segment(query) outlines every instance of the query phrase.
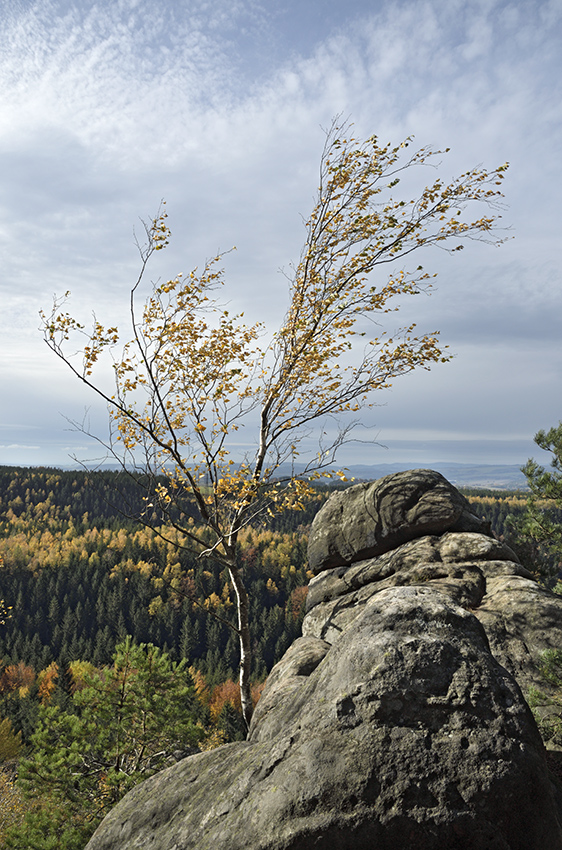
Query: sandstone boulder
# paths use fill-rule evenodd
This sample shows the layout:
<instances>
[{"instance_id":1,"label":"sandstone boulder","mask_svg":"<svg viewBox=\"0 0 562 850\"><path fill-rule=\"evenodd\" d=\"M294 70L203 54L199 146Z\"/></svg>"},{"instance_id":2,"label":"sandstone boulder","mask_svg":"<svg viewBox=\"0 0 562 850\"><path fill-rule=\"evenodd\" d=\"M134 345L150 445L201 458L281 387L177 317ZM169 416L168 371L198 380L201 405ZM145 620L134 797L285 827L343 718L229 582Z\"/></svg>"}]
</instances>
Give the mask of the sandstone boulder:
<instances>
[{"instance_id":1,"label":"sandstone boulder","mask_svg":"<svg viewBox=\"0 0 562 850\"><path fill-rule=\"evenodd\" d=\"M356 850L360 848L429 850L561 850L560 799L548 776L542 743L529 710L513 677L491 656L483 628L474 616L431 587L390 587L373 596L333 646L316 638L306 638L292 648L270 677L254 719L249 741L190 757L137 787L109 814L88 845L88 850L189 850L309 850Z\"/></svg>"},{"instance_id":2,"label":"sandstone boulder","mask_svg":"<svg viewBox=\"0 0 562 850\"><path fill-rule=\"evenodd\" d=\"M309 566L314 573L377 556L415 538L452 531L487 531L487 524L472 514L468 501L440 473L430 470L412 470L387 476L371 484L358 484L344 491L334 493L314 519L309 538Z\"/></svg>"},{"instance_id":3,"label":"sandstone boulder","mask_svg":"<svg viewBox=\"0 0 562 850\"><path fill-rule=\"evenodd\" d=\"M310 537L310 562L316 575L310 583L302 635L271 672L254 716L248 741L192 756L138 786L110 813L88 844L87 850L247 850L363 850L397 850L562 850L562 797L547 768L545 750L521 688L547 687L538 673L543 649L562 647L562 599L541 588L509 548L492 537L485 523L473 515L465 498L438 473L418 469L332 495L314 521Z\"/></svg>"},{"instance_id":4,"label":"sandstone boulder","mask_svg":"<svg viewBox=\"0 0 562 850\"><path fill-rule=\"evenodd\" d=\"M467 609L478 609L487 594L487 582L497 578L520 579L540 591L531 574L518 561L517 557L510 548L493 538L472 532L448 532L441 536L428 536L415 539L377 557L359 561L348 566L324 570L310 581L306 604L307 614L303 623L303 635L312 636L334 642L342 631L346 629L371 597L389 586L432 586ZM562 615L562 598L559 607Z\"/></svg>"},{"instance_id":5,"label":"sandstone boulder","mask_svg":"<svg viewBox=\"0 0 562 850\"><path fill-rule=\"evenodd\" d=\"M509 547L489 535L472 531L448 531L438 535L418 536L377 556L366 559L351 554L349 563L328 569L324 567L310 582L302 634L333 642L351 624L371 597L390 586L426 586L435 588L458 604L473 611L485 628L493 655L515 676L526 697L532 688L551 694L555 689L541 676L541 659L545 649L562 649L562 598L541 587ZM368 485L371 500L381 504L377 489L381 486L388 499L402 481L410 479L410 473L399 473ZM438 488L441 516L448 514L444 504L450 498L449 516L453 516L464 497L447 482L447 488L440 484ZM411 476L422 496L414 504L423 503L423 493L432 492L431 485L437 474L426 470L414 470ZM342 514L351 516L351 508L357 505L357 493L351 489L337 494ZM314 519L313 528L328 529L332 519L332 496ZM465 508L459 525L471 523ZM325 533L324 540L336 540L338 535ZM313 551L317 545L318 535L311 534ZM386 504L386 517L397 513ZM403 504L403 496L397 495L399 505ZM419 483L426 479L426 491Z\"/></svg>"},{"instance_id":6,"label":"sandstone boulder","mask_svg":"<svg viewBox=\"0 0 562 850\"><path fill-rule=\"evenodd\" d=\"M549 694L554 691L554 687L547 682L541 674L542 654L549 649L562 650L562 597L550 592L528 577L515 574L510 575L502 574L486 578L486 594L474 613L485 628L492 652L498 661L515 676L525 696L534 688Z\"/></svg>"}]
</instances>

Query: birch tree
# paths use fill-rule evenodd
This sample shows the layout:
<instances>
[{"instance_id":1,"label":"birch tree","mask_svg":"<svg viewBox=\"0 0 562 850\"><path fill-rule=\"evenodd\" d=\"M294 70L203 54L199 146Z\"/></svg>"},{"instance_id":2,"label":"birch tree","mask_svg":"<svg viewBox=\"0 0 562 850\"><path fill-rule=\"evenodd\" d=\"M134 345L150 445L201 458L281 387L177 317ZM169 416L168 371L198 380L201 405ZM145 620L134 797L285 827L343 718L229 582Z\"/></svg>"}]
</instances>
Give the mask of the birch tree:
<instances>
[{"instance_id":1,"label":"birch tree","mask_svg":"<svg viewBox=\"0 0 562 850\"><path fill-rule=\"evenodd\" d=\"M248 726L253 712L250 691L251 652L247 592L236 552L241 528L267 514L301 506L313 480L333 467L339 447L350 439L354 416L375 403L378 391L389 387L395 378L449 359L435 332L419 333L413 324L393 334L384 324L403 298L430 288L433 276L420 265L407 267L408 256L433 246L457 253L468 239L500 244L497 228L506 164L492 170L474 167L448 183L438 176L414 198L399 190L403 173L437 164L444 152L425 147L411 153L411 138L398 145L382 144L375 135L363 141L353 137L352 126L334 123L327 134L321 161L317 198L306 224L303 252L288 276L289 307L279 329L268 338L263 324L247 324L242 314L231 314L219 296L224 283L220 254L188 274L151 285L143 302L142 291L150 258L168 244L170 236L165 207L145 226L146 240L140 247L140 272L130 292L130 326L128 336L94 318L91 329L78 322L64 306L69 294L55 300L50 314L42 314L45 341L77 376L107 401L112 431L110 450L133 469L142 455L142 471L153 474L154 486L149 502L168 518L168 529L202 558L213 558L225 567L235 593L237 617L234 627L240 643L240 685L244 718ZM115 387L112 394L105 391L93 371L105 349L112 351ZM242 458L236 453L236 432L243 426L255 436L255 449ZM69 344L84 335L77 354L68 354ZM321 435L313 452L304 451L313 434ZM192 522L194 508L201 522Z\"/></svg>"}]
</instances>

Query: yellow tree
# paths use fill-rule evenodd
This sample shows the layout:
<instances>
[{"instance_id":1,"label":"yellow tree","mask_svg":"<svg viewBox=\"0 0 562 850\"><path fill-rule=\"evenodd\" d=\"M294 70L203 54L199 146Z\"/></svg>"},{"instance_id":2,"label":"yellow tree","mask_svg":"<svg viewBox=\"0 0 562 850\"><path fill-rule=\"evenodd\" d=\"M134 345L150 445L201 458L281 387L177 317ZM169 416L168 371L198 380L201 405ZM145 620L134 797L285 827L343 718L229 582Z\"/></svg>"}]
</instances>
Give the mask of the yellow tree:
<instances>
[{"instance_id":1,"label":"yellow tree","mask_svg":"<svg viewBox=\"0 0 562 850\"><path fill-rule=\"evenodd\" d=\"M69 293L54 302L50 315L41 314L46 342L74 373L107 401L112 425L111 450L126 467L150 472L154 484L149 506L168 518L168 538L222 564L228 572L237 603L236 631L240 642L240 683L243 713L247 724L251 718L250 666L251 654L247 593L237 557L238 533L261 514L300 505L311 480L333 466L338 448L349 438L351 426L345 418L374 403L374 391L389 387L393 378L447 359L435 332L418 334L413 324L392 336L380 329L380 317L397 309L397 299L429 288L431 276L421 266L409 271L400 262L411 253L433 245L458 252L467 238L500 244L496 231L505 165L490 171L475 167L448 183L437 177L414 198L397 194L403 172L433 164L440 152L426 147L410 153L410 139L396 146L380 144L375 135L362 142L353 137L350 126L335 122L328 132L322 156L317 200L306 224L306 236L300 260L289 277L290 305L279 330L263 345L264 327L244 324L243 314L231 315L217 295L224 279L218 255L201 269L152 286L141 308L137 304L147 265L153 253L167 246L170 235L164 207L146 227L146 243L140 247L140 274L130 293L131 338L123 344L118 328L104 326L95 318L89 331L62 306ZM112 351L116 390L109 395L92 375L104 348ZM233 436L242 425L253 428L256 449L242 459L235 453ZM65 343L78 332L87 337L76 355L68 355ZM304 453L303 442L314 431L322 435L313 454ZM333 439L326 438L326 422L339 423ZM466 208L481 205L484 214L473 218ZM381 265L388 270L375 279L374 273ZM192 523L195 508L201 523Z\"/></svg>"},{"instance_id":2,"label":"yellow tree","mask_svg":"<svg viewBox=\"0 0 562 850\"><path fill-rule=\"evenodd\" d=\"M4 600L0 599L0 625L4 625L7 619L11 616L9 612L12 606L6 607Z\"/></svg>"}]
</instances>

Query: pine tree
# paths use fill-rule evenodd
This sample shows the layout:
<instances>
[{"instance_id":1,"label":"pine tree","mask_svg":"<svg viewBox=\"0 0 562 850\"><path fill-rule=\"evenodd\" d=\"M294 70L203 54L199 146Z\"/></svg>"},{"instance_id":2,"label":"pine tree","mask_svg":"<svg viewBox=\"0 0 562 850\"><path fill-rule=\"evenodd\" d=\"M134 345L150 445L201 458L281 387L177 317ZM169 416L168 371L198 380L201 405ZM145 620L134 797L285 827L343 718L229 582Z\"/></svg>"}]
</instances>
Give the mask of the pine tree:
<instances>
[{"instance_id":1,"label":"pine tree","mask_svg":"<svg viewBox=\"0 0 562 850\"><path fill-rule=\"evenodd\" d=\"M185 662L173 664L167 655L152 645L136 645L128 638L116 648L113 666L103 671L90 671L82 665L81 676L84 686L74 690L67 712L56 705L42 705L36 732L31 736L32 751L30 757L21 761L19 785L35 803L21 825L11 832L6 840L6 847L16 850L53 850L60 847L69 850L81 850L103 816L130 788L174 760L174 751L187 751L203 738L203 729L197 725L195 692Z\"/></svg>"},{"instance_id":2,"label":"pine tree","mask_svg":"<svg viewBox=\"0 0 562 850\"><path fill-rule=\"evenodd\" d=\"M522 469L531 492L524 512L519 519L512 518L512 527L516 530L517 541L524 550L524 558L543 576L554 576L559 572L562 561L562 423L546 432L542 430L535 435L534 440L538 447L552 454L550 472L533 459L529 459Z\"/></svg>"}]
</instances>

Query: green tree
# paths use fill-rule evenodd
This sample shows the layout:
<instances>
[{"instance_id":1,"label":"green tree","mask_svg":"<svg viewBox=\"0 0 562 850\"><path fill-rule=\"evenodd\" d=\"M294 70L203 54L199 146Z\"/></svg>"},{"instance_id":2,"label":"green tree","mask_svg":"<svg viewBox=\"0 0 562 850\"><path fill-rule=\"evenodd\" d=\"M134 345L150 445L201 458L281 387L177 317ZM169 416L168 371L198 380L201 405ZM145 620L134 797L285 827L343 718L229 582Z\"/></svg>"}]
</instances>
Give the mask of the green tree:
<instances>
[{"instance_id":1,"label":"green tree","mask_svg":"<svg viewBox=\"0 0 562 850\"><path fill-rule=\"evenodd\" d=\"M31 757L21 760L19 785L28 797L41 804L33 807L24 821L7 839L7 847L43 850L53 847L81 848L106 812L133 786L175 760L174 753L185 752L205 737L202 728L196 724L194 688L185 663L173 664L167 655L152 645L136 645L128 638L116 648L113 666L99 671L80 670L83 687L74 693L69 711L62 711L58 706L42 706L37 728L31 739Z\"/></svg>"},{"instance_id":2,"label":"green tree","mask_svg":"<svg viewBox=\"0 0 562 850\"><path fill-rule=\"evenodd\" d=\"M231 624L240 642L240 684L244 717L248 725L253 711L250 689L251 649L248 595L237 553L240 531L259 516L279 510L302 507L312 478L333 467L338 449L351 437L350 415L374 404L375 391L389 387L394 378L448 359L434 332L417 334L413 325L391 334L380 328L380 320L397 309L397 299L429 289L432 276L421 266L408 271L401 262L413 252L434 245L449 251L460 251L466 238L500 243L494 229L506 164L490 171L475 167L448 183L437 177L415 196L397 191L403 173L432 164L443 152L423 148L410 154L411 138L399 145L381 144L375 135L363 141L353 138L350 127L334 123L328 133L321 160L318 198L305 225L306 235L300 260L289 276L290 304L283 322L268 344L262 344L264 327L244 324L243 314L233 316L215 295L223 282L219 255L188 275L153 285L140 312L136 302L150 257L168 244L170 233L163 209L147 226L139 276L130 293L131 337L118 355L119 329L102 325L96 318L90 332L62 307L67 296L55 301L50 315L42 314L45 341L79 378L108 402L113 429L109 448L126 468L153 475L144 520L151 523L155 508L168 523L168 539L224 566L236 595L237 620ZM107 348L113 350L114 393L92 377L96 363ZM243 425L254 431L255 450L239 461L236 433ZM76 358L66 352L66 343L79 332L87 337ZM309 454L302 448L313 427L319 435L317 448ZM474 219L466 215L466 208L483 204L486 213ZM194 510L199 516L203 532L192 525ZM388 270L374 283L372 275L379 268Z\"/></svg>"},{"instance_id":3,"label":"green tree","mask_svg":"<svg viewBox=\"0 0 562 850\"><path fill-rule=\"evenodd\" d=\"M533 459L529 459L522 470L525 475L530 492L524 512L518 518L510 517L511 527L515 530L517 542L524 550L525 557L540 574L547 577L555 575L560 569L562 557L562 423L546 432L541 429L533 438L538 447L551 453L551 470L546 469Z\"/></svg>"},{"instance_id":4,"label":"green tree","mask_svg":"<svg viewBox=\"0 0 562 850\"><path fill-rule=\"evenodd\" d=\"M21 732L15 733L9 718L0 719L0 763L17 757L21 748Z\"/></svg>"},{"instance_id":5,"label":"green tree","mask_svg":"<svg viewBox=\"0 0 562 850\"><path fill-rule=\"evenodd\" d=\"M562 650L551 649L543 651L541 659L541 674L546 684L550 686L548 695L537 688L532 688L528 697L528 701L531 708L544 741L561 748L562 744Z\"/></svg>"}]
</instances>

